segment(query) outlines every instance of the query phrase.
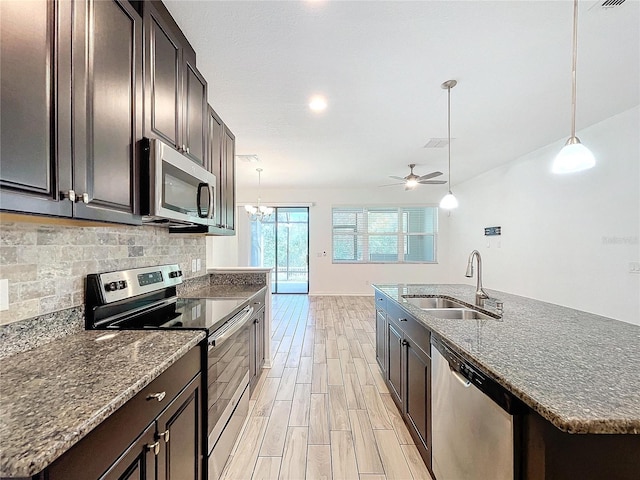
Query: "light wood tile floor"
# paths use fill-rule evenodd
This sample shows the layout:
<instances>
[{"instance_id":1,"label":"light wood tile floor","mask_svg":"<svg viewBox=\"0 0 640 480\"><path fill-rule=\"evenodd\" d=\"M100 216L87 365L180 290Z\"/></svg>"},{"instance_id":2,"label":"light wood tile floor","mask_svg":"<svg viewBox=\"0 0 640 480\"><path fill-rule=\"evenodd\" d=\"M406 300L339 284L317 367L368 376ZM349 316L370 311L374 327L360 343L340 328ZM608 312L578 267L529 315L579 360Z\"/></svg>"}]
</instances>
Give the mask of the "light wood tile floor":
<instances>
[{"instance_id":1,"label":"light wood tile floor","mask_svg":"<svg viewBox=\"0 0 640 480\"><path fill-rule=\"evenodd\" d=\"M313 480L318 479L373 480L398 479L432 480L388 392L375 359L375 315L373 297L311 297L304 295L274 295L272 305L272 368L263 371L250 402L250 416L225 468L222 478L230 480L271 479Z\"/></svg>"}]
</instances>

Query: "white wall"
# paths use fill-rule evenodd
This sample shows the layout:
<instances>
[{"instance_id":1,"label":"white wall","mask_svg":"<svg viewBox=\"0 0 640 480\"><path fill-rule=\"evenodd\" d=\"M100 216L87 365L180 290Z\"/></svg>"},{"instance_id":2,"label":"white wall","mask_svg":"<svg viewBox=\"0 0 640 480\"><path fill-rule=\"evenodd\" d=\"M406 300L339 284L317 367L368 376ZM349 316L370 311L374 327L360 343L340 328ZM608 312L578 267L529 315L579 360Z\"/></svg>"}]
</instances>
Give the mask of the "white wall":
<instances>
[{"instance_id":1,"label":"white wall","mask_svg":"<svg viewBox=\"0 0 640 480\"><path fill-rule=\"evenodd\" d=\"M564 143L559 141L454 187L461 206L450 217L450 273L448 280L454 283L474 283L464 277L467 258L472 249L479 249L483 258L485 287L522 295L634 323L640 324L640 275L629 273L629 262L640 262L640 248L638 243L640 225L640 108L636 107L578 132L579 139L596 155L597 164L592 170L559 177L550 173L551 162ZM488 226L502 226L502 236L492 239L489 248L483 229Z\"/></svg>"},{"instance_id":2,"label":"white wall","mask_svg":"<svg viewBox=\"0 0 640 480\"><path fill-rule=\"evenodd\" d=\"M413 191L405 191L401 186L365 189L314 189L262 190L261 195L263 204L273 203L294 206L304 203L315 203L309 210L310 250L310 283L309 287L311 295L347 295L356 294L373 295L371 283L435 283L444 281L447 274L447 222L441 218L438 240L438 264L411 264L395 265L373 264L364 265L346 264L333 264L331 258L332 241L331 232L331 208L335 205L401 205L436 204L445 192L445 186L422 186ZM248 265L247 223L245 214L240 211L238 225L238 255L240 266ZM255 202L256 191L252 190L239 190L237 197L241 204Z\"/></svg>"},{"instance_id":3,"label":"white wall","mask_svg":"<svg viewBox=\"0 0 640 480\"><path fill-rule=\"evenodd\" d=\"M206 236L206 250L207 268L222 267L234 267L239 265L238 260L238 241L237 234L233 236Z\"/></svg>"}]
</instances>

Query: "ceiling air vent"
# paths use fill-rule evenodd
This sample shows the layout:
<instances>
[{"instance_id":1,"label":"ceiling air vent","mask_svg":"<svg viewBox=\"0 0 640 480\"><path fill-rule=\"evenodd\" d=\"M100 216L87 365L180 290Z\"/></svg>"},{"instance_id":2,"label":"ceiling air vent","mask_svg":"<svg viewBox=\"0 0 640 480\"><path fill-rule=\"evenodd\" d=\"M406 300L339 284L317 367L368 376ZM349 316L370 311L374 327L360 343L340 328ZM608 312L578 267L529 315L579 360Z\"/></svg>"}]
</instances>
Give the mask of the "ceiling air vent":
<instances>
[{"instance_id":1,"label":"ceiling air vent","mask_svg":"<svg viewBox=\"0 0 640 480\"><path fill-rule=\"evenodd\" d=\"M604 8L610 8L618 6L622 4L626 0L606 0L600 5Z\"/></svg>"},{"instance_id":2,"label":"ceiling air vent","mask_svg":"<svg viewBox=\"0 0 640 480\"><path fill-rule=\"evenodd\" d=\"M626 0L599 0L593 4L589 9L590 10L594 9L595 10L605 10L610 9L621 6Z\"/></svg>"},{"instance_id":3,"label":"ceiling air vent","mask_svg":"<svg viewBox=\"0 0 640 480\"><path fill-rule=\"evenodd\" d=\"M448 146L448 139L446 138L431 138L424 146L423 148L443 148Z\"/></svg>"},{"instance_id":4,"label":"ceiling air vent","mask_svg":"<svg viewBox=\"0 0 640 480\"><path fill-rule=\"evenodd\" d=\"M260 161L257 155L253 154L249 155L236 155L235 158L240 161L242 162L249 163L259 163Z\"/></svg>"}]
</instances>

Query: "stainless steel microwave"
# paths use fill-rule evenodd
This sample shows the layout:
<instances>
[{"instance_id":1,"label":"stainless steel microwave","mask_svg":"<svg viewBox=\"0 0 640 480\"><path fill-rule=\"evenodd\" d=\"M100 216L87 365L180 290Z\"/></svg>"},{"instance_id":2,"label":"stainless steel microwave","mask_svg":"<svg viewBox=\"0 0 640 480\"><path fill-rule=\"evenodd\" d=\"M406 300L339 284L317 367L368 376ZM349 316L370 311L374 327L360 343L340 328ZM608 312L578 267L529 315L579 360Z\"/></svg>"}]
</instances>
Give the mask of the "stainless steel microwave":
<instances>
[{"instance_id":1,"label":"stainless steel microwave","mask_svg":"<svg viewBox=\"0 0 640 480\"><path fill-rule=\"evenodd\" d=\"M141 193L141 208L144 222L165 223L169 225L215 225L216 197L216 176L197 164L168 145L157 139L143 139L142 144Z\"/></svg>"}]
</instances>

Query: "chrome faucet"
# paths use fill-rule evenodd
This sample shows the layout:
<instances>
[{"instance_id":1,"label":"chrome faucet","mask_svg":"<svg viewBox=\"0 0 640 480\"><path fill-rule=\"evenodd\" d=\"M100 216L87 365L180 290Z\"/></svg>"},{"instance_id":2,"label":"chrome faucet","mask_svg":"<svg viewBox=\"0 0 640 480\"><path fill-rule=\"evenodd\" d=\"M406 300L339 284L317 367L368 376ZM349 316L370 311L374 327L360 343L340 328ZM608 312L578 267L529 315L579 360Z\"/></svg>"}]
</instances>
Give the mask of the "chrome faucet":
<instances>
[{"instance_id":1,"label":"chrome faucet","mask_svg":"<svg viewBox=\"0 0 640 480\"><path fill-rule=\"evenodd\" d=\"M476 257L477 259L478 272L477 273L477 282L475 298L476 305L480 307L484 307L484 300L489 298L488 294L483 290L482 281L482 261L481 256L478 250L473 250L469 256L467 268L465 276L472 279L474 273L473 264L473 258Z\"/></svg>"}]
</instances>

